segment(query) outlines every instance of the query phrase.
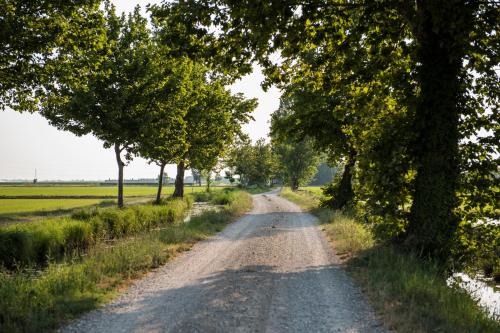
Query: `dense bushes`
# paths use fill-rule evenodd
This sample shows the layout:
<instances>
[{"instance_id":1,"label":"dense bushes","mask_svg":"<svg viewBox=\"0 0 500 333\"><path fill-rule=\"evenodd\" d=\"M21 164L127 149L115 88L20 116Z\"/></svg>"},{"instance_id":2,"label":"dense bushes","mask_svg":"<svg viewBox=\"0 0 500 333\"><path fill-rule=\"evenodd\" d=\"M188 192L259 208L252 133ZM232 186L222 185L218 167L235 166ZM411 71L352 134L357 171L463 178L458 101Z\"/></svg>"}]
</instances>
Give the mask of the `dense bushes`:
<instances>
[{"instance_id":1,"label":"dense bushes","mask_svg":"<svg viewBox=\"0 0 500 333\"><path fill-rule=\"evenodd\" d=\"M149 230L160 225L181 221L186 210L190 205L190 199L181 200L167 200L161 205L148 205L134 206L123 209L97 209L77 212L70 218L64 218L48 219L30 223L19 224L0 229L0 264L10 268L20 265L35 264L39 265L47 263L51 259L59 259L65 255L84 250L90 245L105 239L114 239Z\"/></svg>"}]
</instances>

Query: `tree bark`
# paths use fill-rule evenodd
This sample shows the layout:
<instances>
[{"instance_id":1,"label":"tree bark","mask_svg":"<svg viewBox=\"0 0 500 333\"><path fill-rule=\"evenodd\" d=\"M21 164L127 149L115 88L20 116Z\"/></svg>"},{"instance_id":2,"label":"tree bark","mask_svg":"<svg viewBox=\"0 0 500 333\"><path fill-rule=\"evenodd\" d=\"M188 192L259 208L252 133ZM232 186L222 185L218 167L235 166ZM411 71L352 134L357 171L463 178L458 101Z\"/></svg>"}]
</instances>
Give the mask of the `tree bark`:
<instances>
[{"instance_id":1,"label":"tree bark","mask_svg":"<svg viewBox=\"0 0 500 333\"><path fill-rule=\"evenodd\" d=\"M124 204L123 195L123 177L124 165L125 165L121 158L121 152L120 145L115 143L114 147L116 159L118 167L118 193L117 198L118 206L119 208L123 208Z\"/></svg>"},{"instance_id":2,"label":"tree bark","mask_svg":"<svg viewBox=\"0 0 500 333\"><path fill-rule=\"evenodd\" d=\"M448 257L452 238L458 225L458 220L453 212L457 205L456 194L459 173L458 162L459 124L461 87L460 74L464 54L468 25L473 12L459 1L436 2L422 0L417 2L419 23L416 34L419 47L417 55L420 65L418 69L420 92L416 115L416 124L417 138L415 153L416 170L415 189L405 243L422 255L431 257L443 261Z\"/></svg>"},{"instance_id":3,"label":"tree bark","mask_svg":"<svg viewBox=\"0 0 500 333\"><path fill-rule=\"evenodd\" d=\"M344 167L341 180L337 185L328 187L324 190L324 194L332 197L331 199L324 201L324 205L329 207L333 209L339 210L344 208L349 205L352 201L354 196L354 192L352 186L352 181L353 171L356 161L356 152L352 148L349 153L347 161Z\"/></svg>"},{"instance_id":4,"label":"tree bark","mask_svg":"<svg viewBox=\"0 0 500 333\"><path fill-rule=\"evenodd\" d=\"M297 179L292 178L294 179L291 180L291 187L292 191L297 191L299 187Z\"/></svg>"},{"instance_id":5,"label":"tree bark","mask_svg":"<svg viewBox=\"0 0 500 333\"><path fill-rule=\"evenodd\" d=\"M176 197L181 198L184 196L184 179L185 165L184 161L182 161L177 164L177 173L175 181L175 188L172 197Z\"/></svg>"},{"instance_id":6,"label":"tree bark","mask_svg":"<svg viewBox=\"0 0 500 333\"><path fill-rule=\"evenodd\" d=\"M208 194L211 190L210 188L211 182L210 173L207 174L206 182L207 182L206 191Z\"/></svg>"},{"instance_id":7,"label":"tree bark","mask_svg":"<svg viewBox=\"0 0 500 333\"><path fill-rule=\"evenodd\" d=\"M164 163L163 162L160 166L160 171L158 188L157 193L156 200L156 204L160 204L161 200L161 195L163 184L163 179L164 169L166 164Z\"/></svg>"}]
</instances>

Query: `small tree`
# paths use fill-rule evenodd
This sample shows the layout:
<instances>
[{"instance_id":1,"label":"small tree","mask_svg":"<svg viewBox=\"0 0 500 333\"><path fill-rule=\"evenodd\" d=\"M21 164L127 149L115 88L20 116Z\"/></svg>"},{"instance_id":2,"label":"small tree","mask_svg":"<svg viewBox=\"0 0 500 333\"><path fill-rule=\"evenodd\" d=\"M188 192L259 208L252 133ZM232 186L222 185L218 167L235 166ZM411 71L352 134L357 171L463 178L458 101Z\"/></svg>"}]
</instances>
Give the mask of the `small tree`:
<instances>
[{"instance_id":1,"label":"small tree","mask_svg":"<svg viewBox=\"0 0 500 333\"><path fill-rule=\"evenodd\" d=\"M279 142L272 146L277 157L278 167L280 169L286 183L290 185L291 189L294 191L298 190L299 186L303 185L310 181L316 172L317 172L320 158L319 155L314 148L312 143L309 139L305 139L299 142L295 142L291 140L287 140L286 142Z\"/></svg>"},{"instance_id":2,"label":"small tree","mask_svg":"<svg viewBox=\"0 0 500 333\"><path fill-rule=\"evenodd\" d=\"M241 186L246 187L251 185L262 186L266 186L270 184L270 181L275 169L275 163L273 154L271 149L271 145L265 142L264 139L259 139L253 146L248 138L243 138L232 147L226 159L226 165L232 170L234 170L234 174L239 176Z\"/></svg>"}]
</instances>

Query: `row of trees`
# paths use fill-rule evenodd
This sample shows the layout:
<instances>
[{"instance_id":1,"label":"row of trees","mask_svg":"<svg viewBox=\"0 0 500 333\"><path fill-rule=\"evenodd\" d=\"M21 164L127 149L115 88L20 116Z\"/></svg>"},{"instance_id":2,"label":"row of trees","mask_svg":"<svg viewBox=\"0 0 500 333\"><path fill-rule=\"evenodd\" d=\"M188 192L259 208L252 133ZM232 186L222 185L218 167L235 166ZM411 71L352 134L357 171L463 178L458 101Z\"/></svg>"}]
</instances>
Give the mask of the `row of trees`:
<instances>
[{"instance_id":1,"label":"row of trees","mask_svg":"<svg viewBox=\"0 0 500 333\"><path fill-rule=\"evenodd\" d=\"M266 143L262 138L253 144L247 139L239 140L230 148L229 152L224 160L226 177L232 182L235 182L235 176L239 177L239 185L244 187L253 186L265 187L279 183L289 185L293 190L297 190L301 186L309 183L317 172L321 157L314 148L312 141L308 139L299 141L295 141L287 139L281 140L273 136L271 143Z\"/></svg>"},{"instance_id":2,"label":"row of trees","mask_svg":"<svg viewBox=\"0 0 500 333\"><path fill-rule=\"evenodd\" d=\"M179 12L190 13L199 28L214 24L222 42L221 48L241 61L251 59L259 62L264 67L268 85L276 83L285 93L273 130L300 141L307 137L312 138L317 148L329 152L330 158L344 164L344 173L330 192L333 196L331 203L336 209L359 204L366 217L375 227L381 239L393 241L421 255L446 263L457 246L457 237L466 226L478 226L499 218L498 200L499 110L500 103L499 52L500 7L496 1L454 0L439 1L413 0L352 1L340 0L289 0L281 1L185 0L174 6ZM498 254L500 236L497 224L493 236Z\"/></svg>"},{"instance_id":3,"label":"row of trees","mask_svg":"<svg viewBox=\"0 0 500 333\"><path fill-rule=\"evenodd\" d=\"M48 2L2 1L1 28L11 29L12 34L2 35L2 52L7 55L0 67L2 75L0 99L2 108L9 106L20 111L38 111L53 125L80 136L90 133L103 141L105 148L114 148L118 170L118 205L123 207L123 175L126 164L135 156L141 156L160 167L159 184L156 201L160 201L163 182L162 178L166 164L176 163L178 170L173 197L183 197L184 169L189 168L210 172L216 165L228 146L241 134L241 125L249 121L257 102L230 93L226 86L239 75L207 55L210 50L200 39L193 41L190 50L187 43L193 36L185 31L179 31L175 21L164 15L160 18L154 15L162 9L150 7L153 29L148 28L148 20L140 14L139 7L127 16L117 16L114 7L107 1L101 8L98 1L71 1L60 3L58 7Z\"/></svg>"}]
</instances>

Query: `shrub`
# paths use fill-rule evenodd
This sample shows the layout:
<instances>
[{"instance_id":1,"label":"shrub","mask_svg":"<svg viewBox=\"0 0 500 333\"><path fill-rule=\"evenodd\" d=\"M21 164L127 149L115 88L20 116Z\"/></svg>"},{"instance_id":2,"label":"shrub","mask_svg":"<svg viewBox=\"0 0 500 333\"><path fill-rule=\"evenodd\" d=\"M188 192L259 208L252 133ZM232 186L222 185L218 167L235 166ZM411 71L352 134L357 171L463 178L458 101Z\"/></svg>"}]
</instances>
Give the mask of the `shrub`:
<instances>
[{"instance_id":1,"label":"shrub","mask_svg":"<svg viewBox=\"0 0 500 333\"><path fill-rule=\"evenodd\" d=\"M59 259L70 252L85 250L92 244L104 239L115 239L149 230L154 227L164 224L181 222L187 209L190 205L190 200L175 199L166 201L161 205L150 205L134 206L123 209L112 208L108 209L97 209L75 213L71 218L46 219L28 224L19 224L0 229L0 264L10 268L21 265L35 264L42 265L47 263L51 259Z\"/></svg>"}]
</instances>

